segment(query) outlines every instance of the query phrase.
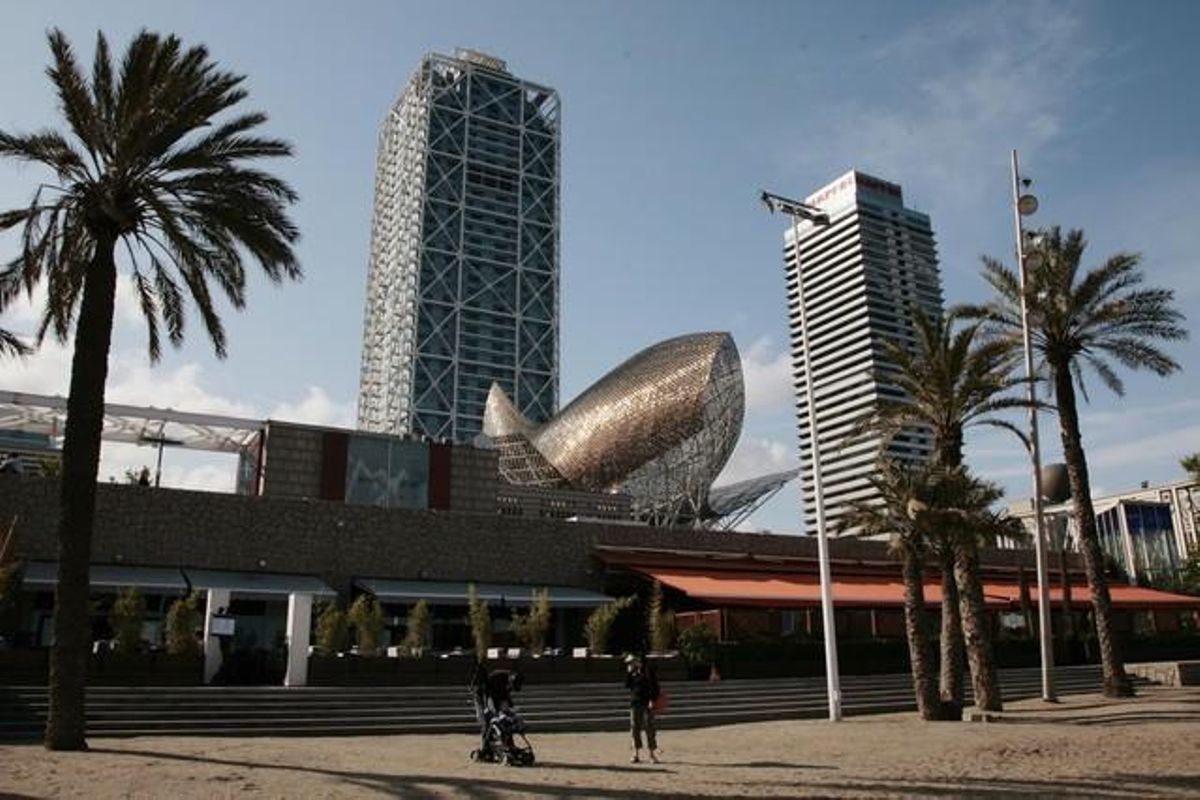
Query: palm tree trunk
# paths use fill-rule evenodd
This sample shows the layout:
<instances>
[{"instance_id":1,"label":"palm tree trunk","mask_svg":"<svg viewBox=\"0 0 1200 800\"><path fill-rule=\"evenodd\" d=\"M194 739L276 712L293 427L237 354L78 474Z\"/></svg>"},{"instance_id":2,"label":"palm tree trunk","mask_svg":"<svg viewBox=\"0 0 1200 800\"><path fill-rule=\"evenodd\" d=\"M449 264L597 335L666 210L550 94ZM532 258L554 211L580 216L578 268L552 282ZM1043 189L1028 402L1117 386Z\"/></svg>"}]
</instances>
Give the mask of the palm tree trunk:
<instances>
[{"instance_id":1,"label":"palm tree trunk","mask_svg":"<svg viewBox=\"0 0 1200 800\"><path fill-rule=\"evenodd\" d=\"M952 715L956 709L960 718L964 700L963 631L959 608L959 590L955 581L953 552L941 554L940 561L942 597L941 610L940 663L940 698L947 707L947 716Z\"/></svg>"},{"instance_id":2,"label":"palm tree trunk","mask_svg":"<svg viewBox=\"0 0 1200 800\"><path fill-rule=\"evenodd\" d=\"M1024 638L1036 638L1035 624L1028 581L1024 566L1022 563L1018 568L1019 599L1021 611L1025 623L1024 632Z\"/></svg>"},{"instance_id":3,"label":"palm tree trunk","mask_svg":"<svg viewBox=\"0 0 1200 800\"><path fill-rule=\"evenodd\" d=\"M1057 554L1061 588L1063 596L1061 629L1062 653L1061 659L1058 663L1065 665L1071 663L1072 645L1074 638L1074 630L1072 604L1072 589L1066 559L1065 542L1064 549L1059 549Z\"/></svg>"},{"instance_id":4,"label":"palm tree trunk","mask_svg":"<svg viewBox=\"0 0 1200 800\"><path fill-rule=\"evenodd\" d=\"M1052 367L1064 455L1067 467L1080 546L1084 556L1086 574L1091 593L1098 644L1100 649L1104 680L1103 693L1109 697L1125 697L1134 695L1133 687L1125 673L1112 626L1112 610L1092 502L1086 457L1083 449L1073 385L1068 363L1053 363Z\"/></svg>"},{"instance_id":5,"label":"palm tree trunk","mask_svg":"<svg viewBox=\"0 0 1200 800\"><path fill-rule=\"evenodd\" d=\"M49 705L44 744L50 750L85 750L85 678L91 634L89 599L89 566L104 407L104 396L115 302L116 274L114 259L115 234L96 236L95 251L84 278L82 301L76 328L62 457L59 530L58 575L54 612L54 643L50 657Z\"/></svg>"},{"instance_id":6,"label":"palm tree trunk","mask_svg":"<svg viewBox=\"0 0 1200 800\"><path fill-rule=\"evenodd\" d=\"M904 612L914 690L919 716L925 720L941 719L941 704L933 669L934 653L928 632L923 583L923 564L920 554L907 549L903 555L902 570L904 589Z\"/></svg>"},{"instance_id":7,"label":"palm tree trunk","mask_svg":"<svg viewBox=\"0 0 1200 800\"><path fill-rule=\"evenodd\" d=\"M995 662L990 621L986 609L982 583L979 577L978 555L974 549L960 548L956 555L954 573L958 586L961 605L963 629L972 682L975 706L984 711L1002 711L1002 696Z\"/></svg>"}]
</instances>

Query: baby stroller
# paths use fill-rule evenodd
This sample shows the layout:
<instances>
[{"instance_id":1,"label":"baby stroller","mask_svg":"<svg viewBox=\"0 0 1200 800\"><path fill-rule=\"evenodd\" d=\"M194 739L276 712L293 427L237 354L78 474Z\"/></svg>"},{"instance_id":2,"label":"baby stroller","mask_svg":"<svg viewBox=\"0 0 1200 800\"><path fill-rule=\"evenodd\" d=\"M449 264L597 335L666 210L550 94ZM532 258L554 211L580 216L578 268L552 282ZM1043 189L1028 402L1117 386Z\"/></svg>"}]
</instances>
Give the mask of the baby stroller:
<instances>
[{"instance_id":1,"label":"baby stroller","mask_svg":"<svg viewBox=\"0 0 1200 800\"><path fill-rule=\"evenodd\" d=\"M524 722L514 708L505 705L498 712L490 709L484 711L488 726L485 745L470 752L471 758L475 761L498 763L508 766L532 766L535 760L533 748L526 736Z\"/></svg>"}]
</instances>

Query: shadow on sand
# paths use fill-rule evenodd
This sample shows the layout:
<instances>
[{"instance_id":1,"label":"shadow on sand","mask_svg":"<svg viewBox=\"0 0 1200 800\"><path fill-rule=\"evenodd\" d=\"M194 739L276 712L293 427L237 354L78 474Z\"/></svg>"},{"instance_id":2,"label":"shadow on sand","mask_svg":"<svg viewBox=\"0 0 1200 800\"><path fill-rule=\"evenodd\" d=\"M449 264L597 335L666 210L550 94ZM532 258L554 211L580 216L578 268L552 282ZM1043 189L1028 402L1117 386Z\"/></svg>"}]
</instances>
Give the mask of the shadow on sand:
<instances>
[{"instance_id":1,"label":"shadow on sand","mask_svg":"<svg viewBox=\"0 0 1200 800\"><path fill-rule=\"evenodd\" d=\"M713 774L702 782L701 791L721 791L723 786L740 793L785 793L798 796L849 793L882 797L915 796L964 796L994 798L1048 796L1107 798L1196 796L1200 781L1200 766L1187 775L1120 773L1098 776L1035 778L959 775L940 777L871 777L858 780L823 771L838 771L838 766L765 760L726 763L671 762L633 766L548 761L531 768L498 768L483 775L417 775L328 769L321 766L266 763L230 758L99 746L91 751L118 757L189 762L232 768L272 770L324 776L350 786L394 796L433 798L452 794L483 799L515 796L621 798L630 796L661 797L685 796L679 791L641 787L609 788L602 785L604 773L674 775L699 768L711 771L731 768L748 770L734 775ZM1152 711L1132 705L1106 714L1080 715L1081 707L1063 708L1064 716L1006 716L1002 723L1041 723L1088 726L1120 726L1145 722L1200 721L1200 711ZM781 780L778 772L755 775L754 770L796 770L796 780ZM529 769L549 780L530 780Z\"/></svg>"}]
</instances>

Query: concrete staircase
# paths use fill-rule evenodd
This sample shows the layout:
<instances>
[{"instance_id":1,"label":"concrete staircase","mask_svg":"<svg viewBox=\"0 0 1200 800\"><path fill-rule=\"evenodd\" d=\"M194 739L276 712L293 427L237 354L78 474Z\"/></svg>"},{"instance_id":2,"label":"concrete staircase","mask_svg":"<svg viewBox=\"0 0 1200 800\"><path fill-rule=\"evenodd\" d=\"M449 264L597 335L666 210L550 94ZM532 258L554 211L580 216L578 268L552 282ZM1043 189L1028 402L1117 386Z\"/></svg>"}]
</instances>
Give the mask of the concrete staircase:
<instances>
[{"instance_id":1,"label":"concrete staircase","mask_svg":"<svg viewBox=\"0 0 1200 800\"><path fill-rule=\"evenodd\" d=\"M90 736L193 735L231 736L354 735L477 731L466 687L332 687L322 688L242 687L92 687L87 694L88 731ZM825 717L827 710L824 678L664 683L670 706L659 722L663 728L697 727L751 721ZM554 731L592 731L624 728L627 724L627 696L621 686L608 684L570 684L550 686L527 686L517 699L531 733ZM909 674L847 676L842 678L843 708L846 715L903 711L915 708ZM46 714L46 687L0 687L0 740L39 738ZM1056 675L1060 694L1096 692L1102 683L1099 666L1058 668ZM1008 700L1040 696L1040 678L1037 669L1001 671L1004 696Z\"/></svg>"}]
</instances>

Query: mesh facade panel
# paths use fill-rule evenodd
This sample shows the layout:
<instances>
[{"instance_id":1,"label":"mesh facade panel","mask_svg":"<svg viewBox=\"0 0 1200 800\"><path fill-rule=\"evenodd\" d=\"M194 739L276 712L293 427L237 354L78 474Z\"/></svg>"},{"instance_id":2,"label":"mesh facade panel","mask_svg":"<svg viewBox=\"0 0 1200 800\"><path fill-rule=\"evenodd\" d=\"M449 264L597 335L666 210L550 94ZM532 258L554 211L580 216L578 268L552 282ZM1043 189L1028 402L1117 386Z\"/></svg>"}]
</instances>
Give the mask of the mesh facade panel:
<instances>
[{"instance_id":1,"label":"mesh facade panel","mask_svg":"<svg viewBox=\"0 0 1200 800\"><path fill-rule=\"evenodd\" d=\"M521 412L536 421L548 419L558 407L558 268L559 104L555 91L510 76L498 60L465 53L456 58L429 54L386 119L380 137L357 424L365 430L467 441L480 432L489 388L496 382L510 392Z\"/></svg>"},{"instance_id":2,"label":"mesh facade panel","mask_svg":"<svg viewBox=\"0 0 1200 800\"><path fill-rule=\"evenodd\" d=\"M517 417L501 386L493 386L484 423L484 433L495 440L500 451L500 469L505 480L524 485L560 485L588 491L620 492L631 496L638 516L661 525L694 520L704 511L710 486L727 461L740 434L744 413L744 389L739 355L732 339L727 333L703 333L674 338L646 348L600 379L548 422L537 427Z\"/></svg>"}]
</instances>

